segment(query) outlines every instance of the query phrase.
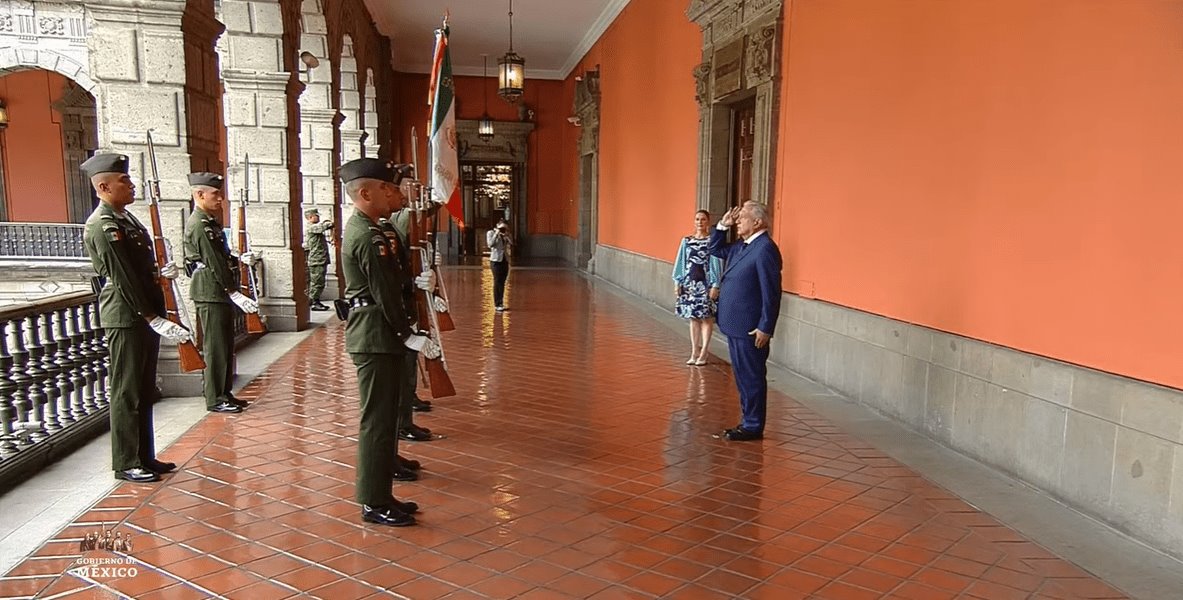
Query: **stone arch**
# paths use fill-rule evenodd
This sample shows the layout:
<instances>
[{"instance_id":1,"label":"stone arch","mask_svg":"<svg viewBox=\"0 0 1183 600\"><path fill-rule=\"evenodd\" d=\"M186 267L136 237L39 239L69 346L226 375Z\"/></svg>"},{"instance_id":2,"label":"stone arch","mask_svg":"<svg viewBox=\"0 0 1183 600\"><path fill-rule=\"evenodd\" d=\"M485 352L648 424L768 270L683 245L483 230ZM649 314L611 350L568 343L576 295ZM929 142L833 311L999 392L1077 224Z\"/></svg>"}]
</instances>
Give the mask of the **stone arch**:
<instances>
[{"instance_id":1,"label":"stone arch","mask_svg":"<svg viewBox=\"0 0 1183 600\"><path fill-rule=\"evenodd\" d=\"M301 0L301 28L299 48L296 52L296 67L303 70L299 76L305 87L299 98L301 122L301 159L304 195L302 203L306 206L333 206L336 195L333 179L334 167L334 120L337 114L332 96L334 62L329 53L328 29L323 0ZM318 58L319 66L309 70L299 60L299 54L306 51Z\"/></svg>"},{"instance_id":2,"label":"stone arch","mask_svg":"<svg viewBox=\"0 0 1183 600\"><path fill-rule=\"evenodd\" d=\"M374 81L373 68L368 68L363 72L364 80L362 97L363 101L362 124L366 134L362 144L362 151L366 157L379 157L380 145L378 127L377 93Z\"/></svg>"},{"instance_id":3,"label":"stone arch","mask_svg":"<svg viewBox=\"0 0 1183 600\"><path fill-rule=\"evenodd\" d=\"M339 67L338 112L341 119L340 133L341 137L341 147L340 151L342 163L361 157L361 139L364 132L362 118L363 91L360 87L357 58L354 53L353 36L347 33L342 35L342 46Z\"/></svg>"},{"instance_id":4,"label":"stone arch","mask_svg":"<svg viewBox=\"0 0 1183 600\"><path fill-rule=\"evenodd\" d=\"M47 48L24 48L11 46L0 49L0 74L4 73L30 69L41 69L55 72L74 82L93 97L98 98L98 85L90 76L87 67L72 57Z\"/></svg>"}]
</instances>

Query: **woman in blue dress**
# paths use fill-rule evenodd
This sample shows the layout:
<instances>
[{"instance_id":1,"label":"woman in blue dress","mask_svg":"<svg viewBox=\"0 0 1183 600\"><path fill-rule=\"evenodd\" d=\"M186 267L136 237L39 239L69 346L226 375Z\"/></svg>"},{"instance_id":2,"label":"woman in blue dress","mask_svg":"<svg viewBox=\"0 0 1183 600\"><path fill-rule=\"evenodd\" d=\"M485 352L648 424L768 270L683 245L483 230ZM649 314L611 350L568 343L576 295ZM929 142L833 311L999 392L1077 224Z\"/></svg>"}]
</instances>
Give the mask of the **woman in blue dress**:
<instances>
[{"instance_id":1,"label":"woman in blue dress","mask_svg":"<svg viewBox=\"0 0 1183 600\"><path fill-rule=\"evenodd\" d=\"M722 266L722 260L706 253L709 239L710 213L700 209L695 215L695 233L682 239L673 270L673 278L676 288L675 312L679 316L689 320L692 346L690 357L685 363L689 365L706 365L716 310Z\"/></svg>"}]
</instances>

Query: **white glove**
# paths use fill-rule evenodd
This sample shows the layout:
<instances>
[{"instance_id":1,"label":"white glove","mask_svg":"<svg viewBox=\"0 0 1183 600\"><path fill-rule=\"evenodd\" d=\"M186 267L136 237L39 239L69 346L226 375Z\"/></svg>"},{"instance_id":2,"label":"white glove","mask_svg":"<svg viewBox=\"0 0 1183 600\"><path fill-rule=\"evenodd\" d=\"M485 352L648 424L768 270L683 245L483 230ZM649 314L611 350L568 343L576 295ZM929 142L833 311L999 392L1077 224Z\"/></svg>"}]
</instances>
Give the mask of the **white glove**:
<instances>
[{"instance_id":1,"label":"white glove","mask_svg":"<svg viewBox=\"0 0 1183 600\"><path fill-rule=\"evenodd\" d=\"M411 350L418 352L422 351L429 340L427 336L415 334L411 334L404 342L405 347Z\"/></svg>"},{"instance_id":2,"label":"white glove","mask_svg":"<svg viewBox=\"0 0 1183 600\"><path fill-rule=\"evenodd\" d=\"M430 270L426 270L416 277L414 281L415 285L420 289L430 292L434 292L436 281L435 273Z\"/></svg>"},{"instance_id":3,"label":"white glove","mask_svg":"<svg viewBox=\"0 0 1183 600\"><path fill-rule=\"evenodd\" d=\"M186 329L171 321L158 316L149 321L149 325L157 334L173 343L182 343L190 340L191 338L189 333Z\"/></svg>"},{"instance_id":4,"label":"white glove","mask_svg":"<svg viewBox=\"0 0 1183 600\"><path fill-rule=\"evenodd\" d=\"M434 298L434 305L436 313L444 313L448 312L448 303L442 297L436 296Z\"/></svg>"},{"instance_id":5,"label":"white glove","mask_svg":"<svg viewBox=\"0 0 1183 600\"><path fill-rule=\"evenodd\" d=\"M160 276L170 280L175 280L179 275L179 270L176 265L170 262L160 268Z\"/></svg>"},{"instance_id":6,"label":"white glove","mask_svg":"<svg viewBox=\"0 0 1183 600\"><path fill-rule=\"evenodd\" d=\"M435 359L441 357L441 349L438 343L428 337L421 351L419 351L422 356L427 359Z\"/></svg>"},{"instance_id":7,"label":"white glove","mask_svg":"<svg viewBox=\"0 0 1183 600\"><path fill-rule=\"evenodd\" d=\"M245 313L258 313L258 305L256 301L246 296L238 291L230 293L230 300L240 308Z\"/></svg>"},{"instance_id":8,"label":"white glove","mask_svg":"<svg viewBox=\"0 0 1183 600\"><path fill-rule=\"evenodd\" d=\"M239 257L240 262L245 265L249 267L254 265L258 259L257 255L253 251L249 251L241 254Z\"/></svg>"}]
</instances>

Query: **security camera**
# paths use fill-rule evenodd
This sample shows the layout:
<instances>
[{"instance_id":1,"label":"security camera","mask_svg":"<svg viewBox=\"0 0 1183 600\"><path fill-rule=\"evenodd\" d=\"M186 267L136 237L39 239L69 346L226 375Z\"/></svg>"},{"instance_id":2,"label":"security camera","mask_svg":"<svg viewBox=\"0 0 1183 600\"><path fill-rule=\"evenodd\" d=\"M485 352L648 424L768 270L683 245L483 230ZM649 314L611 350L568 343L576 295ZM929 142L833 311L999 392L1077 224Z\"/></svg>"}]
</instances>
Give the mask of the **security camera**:
<instances>
[{"instance_id":1,"label":"security camera","mask_svg":"<svg viewBox=\"0 0 1183 600\"><path fill-rule=\"evenodd\" d=\"M567 118L568 122L577 127L581 126L581 121L580 117L576 116L571 116Z\"/></svg>"}]
</instances>

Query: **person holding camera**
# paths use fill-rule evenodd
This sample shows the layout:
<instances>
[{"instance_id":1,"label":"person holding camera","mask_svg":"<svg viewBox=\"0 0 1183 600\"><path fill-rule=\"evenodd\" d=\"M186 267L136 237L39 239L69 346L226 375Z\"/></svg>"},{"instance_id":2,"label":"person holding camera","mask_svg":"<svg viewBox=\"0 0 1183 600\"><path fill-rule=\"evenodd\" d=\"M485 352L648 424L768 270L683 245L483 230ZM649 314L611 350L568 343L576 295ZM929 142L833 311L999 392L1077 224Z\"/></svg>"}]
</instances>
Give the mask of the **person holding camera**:
<instances>
[{"instance_id":1,"label":"person holding camera","mask_svg":"<svg viewBox=\"0 0 1183 600\"><path fill-rule=\"evenodd\" d=\"M509 264L508 259L510 247L514 244L509 234L508 224L504 219L500 219L494 228L487 232L487 243L490 249L490 265L494 280L494 290L493 288L495 311L500 312L507 310L504 304L504 291L509 272Z\"/></svg>"}]
</instances>

